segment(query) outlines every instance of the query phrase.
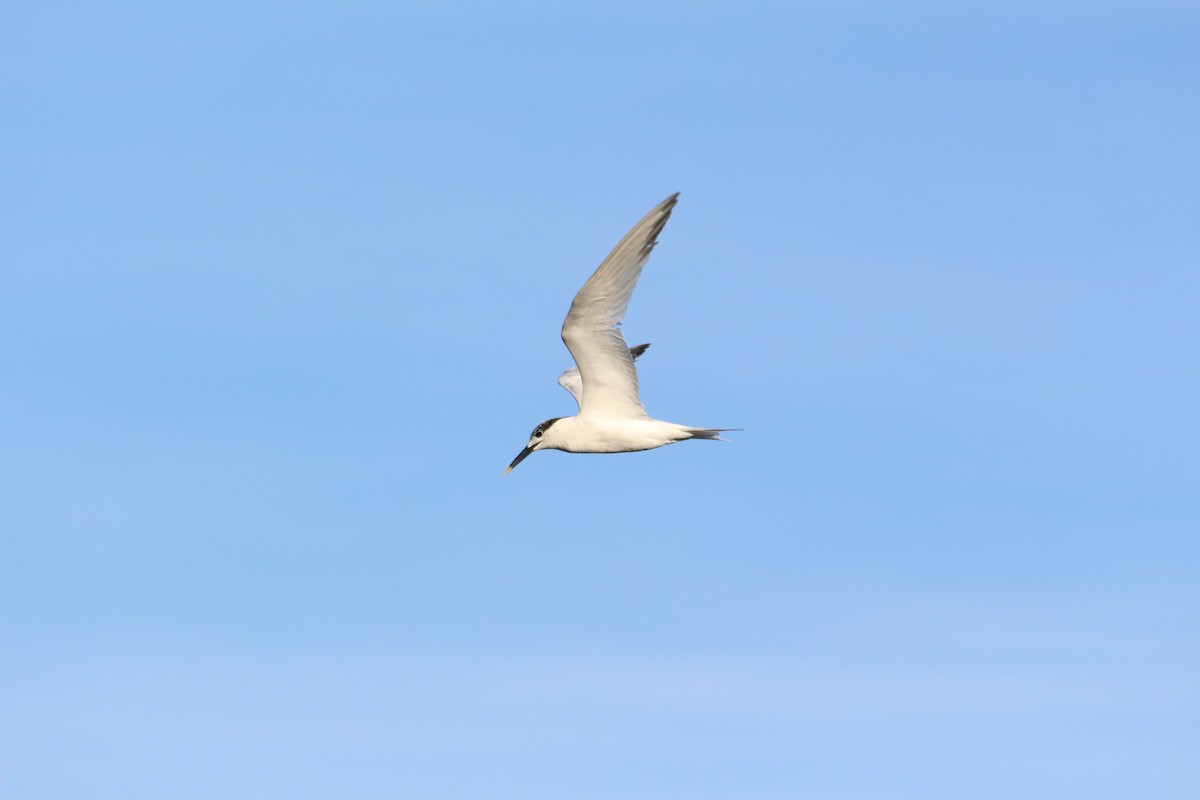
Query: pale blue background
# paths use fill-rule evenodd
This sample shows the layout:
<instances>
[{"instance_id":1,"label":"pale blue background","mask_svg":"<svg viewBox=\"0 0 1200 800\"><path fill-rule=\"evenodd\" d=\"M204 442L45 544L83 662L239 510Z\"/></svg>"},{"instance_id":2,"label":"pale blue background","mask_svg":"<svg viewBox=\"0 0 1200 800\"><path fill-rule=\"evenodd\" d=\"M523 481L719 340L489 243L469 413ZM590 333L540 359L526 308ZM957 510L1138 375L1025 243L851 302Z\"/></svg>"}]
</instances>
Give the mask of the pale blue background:
<instances>
[{"instance_id":1,"label":"pale blue background","mask_svg":"<svg viewBox=\"0 0 1200 800\"><path fill-rule=\"evenodd\" d=\"M1200 796L1200 20L1195 3L576 3L6 3L0 13L0 265L0 522L0 794L7 798L922 798L1194 798ZM572 295L631 223L675 190L684 193L625 320L628 339L655 344L642 362L643 396L652 414L689 424L743 427L730 444L695 443L617 457L540 454L501 476L536 422L573 411L554 379L570 362L557 331Z\"/></svg>"}]
</instances>

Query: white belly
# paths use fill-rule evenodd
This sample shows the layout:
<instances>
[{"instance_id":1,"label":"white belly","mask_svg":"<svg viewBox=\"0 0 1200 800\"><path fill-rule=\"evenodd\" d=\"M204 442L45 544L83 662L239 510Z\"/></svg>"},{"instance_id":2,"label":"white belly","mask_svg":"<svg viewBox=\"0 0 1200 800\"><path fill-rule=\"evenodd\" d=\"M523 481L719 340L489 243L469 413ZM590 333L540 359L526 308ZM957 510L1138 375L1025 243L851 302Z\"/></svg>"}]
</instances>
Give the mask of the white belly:
<instances>
[{"instance_id":1,"label":"white belly","mask_svg":"<svg viewBox=\"0 0 1200 800\"><path fill-rule=\"evenodd\" d=\"M691 437L685 426L652 419L640 420L576 417L562 420L554 426L557 432L555 447L564 451L580 453L611 453L636 451L652 449L683 440Z\"/></svg>"}]
</instances>

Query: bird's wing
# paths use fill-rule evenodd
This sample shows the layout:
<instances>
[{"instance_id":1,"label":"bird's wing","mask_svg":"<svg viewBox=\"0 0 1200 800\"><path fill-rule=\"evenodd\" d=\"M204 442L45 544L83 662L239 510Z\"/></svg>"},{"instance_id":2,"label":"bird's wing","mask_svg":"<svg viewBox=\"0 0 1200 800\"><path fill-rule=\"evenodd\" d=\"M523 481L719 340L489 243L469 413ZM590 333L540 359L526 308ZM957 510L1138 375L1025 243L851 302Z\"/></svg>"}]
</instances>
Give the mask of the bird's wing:
<instances>
[{"instance_id":1,"label":"bird's wing","mask_svg":"<svg viewBox=\"0 0 1200 800\"><path fill-rule=\"evenodd\" d=\"M622 320L641 272L679 197L678 192L662 202L632 228L602 263L577 294L563 325L562 338L576 362L582 384L580 415L640 419L649 417L639 399L637 376L632 356L617 326Z\"/></svg>"},{"instance_id":2,"label":"bird's wing","mask_svg":"<svg viewBox=\"0 0 1200 800\"><path fill-rule=\"evenodd\" d=\"M577 403L582 407L582 390L583 386L578 367L572 367L561 374L558 379L558 383L574 397ZM646 343L629 348L630 356L634 361L648 349L650 343Z\"/></svg>"}]
</instances>

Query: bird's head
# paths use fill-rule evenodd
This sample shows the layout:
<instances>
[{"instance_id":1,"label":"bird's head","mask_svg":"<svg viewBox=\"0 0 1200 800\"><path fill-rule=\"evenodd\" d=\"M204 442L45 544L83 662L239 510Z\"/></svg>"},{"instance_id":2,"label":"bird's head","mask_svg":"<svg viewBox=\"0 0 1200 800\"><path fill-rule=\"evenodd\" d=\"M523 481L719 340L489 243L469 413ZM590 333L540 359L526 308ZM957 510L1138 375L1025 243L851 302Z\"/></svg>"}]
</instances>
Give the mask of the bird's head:
<instances>
[{"instance_id":1,"label":"bird's head","mask_svg":"<svg viewBox=\"0 0 1200 800\"><path fill-rule=\"evenodd\" d=\"M539 424L532 432L528 444L512 462L506 471L505 475L532 453L541 449L552 449L556 446L551 435L547 435L553 425L562 418L553 418Z\"/></svg>"}]
</instances>

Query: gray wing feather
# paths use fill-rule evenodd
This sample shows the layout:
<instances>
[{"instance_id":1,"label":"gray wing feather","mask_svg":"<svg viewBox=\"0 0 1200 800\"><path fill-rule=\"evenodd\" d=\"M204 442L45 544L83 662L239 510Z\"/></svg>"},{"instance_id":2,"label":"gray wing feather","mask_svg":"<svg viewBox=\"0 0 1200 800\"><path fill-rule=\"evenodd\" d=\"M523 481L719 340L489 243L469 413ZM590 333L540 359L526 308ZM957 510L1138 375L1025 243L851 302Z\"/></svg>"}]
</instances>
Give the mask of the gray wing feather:
<instances>
[{"instance_id":1,"label":"gray wing feather","mask_svg":"<svg viewBox=\"0 0 1200 800\"><path fill-rule=\"evenodd\" d=\"M678 192L662 202L634 226L618 244L577 294L563 325L562 337L576 362L582 386L578 395L581 413L634 418L648 418L639 396L634 358L617 327L621 322L641 272L678 199Z\"/></svg>"},{"instance_id":2,"label":"gray wing feather","mask_svg":"<svg viewBox=\"0 0 1200 800\"><path fill-rule=\"evenodd\" d=\"M561 374L558 379L558 383L572 395L581 407L583 386L578 367L572 367ZM650 343L645 343L629 348L631 358L635 361L649 348Z\"/></svg>"}]
</instances>

